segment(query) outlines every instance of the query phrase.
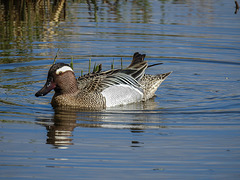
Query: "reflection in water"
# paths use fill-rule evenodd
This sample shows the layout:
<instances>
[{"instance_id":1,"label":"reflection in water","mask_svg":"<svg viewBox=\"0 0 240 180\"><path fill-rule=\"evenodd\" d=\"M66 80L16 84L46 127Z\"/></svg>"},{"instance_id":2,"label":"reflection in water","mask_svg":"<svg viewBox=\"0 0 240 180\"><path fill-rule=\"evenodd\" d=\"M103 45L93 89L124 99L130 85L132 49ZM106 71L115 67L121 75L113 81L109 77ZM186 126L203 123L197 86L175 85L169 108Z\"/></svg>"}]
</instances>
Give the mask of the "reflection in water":
<instances>
[{"instance_id":1,"label":"reflection in water","mask_svg":"<svg viewBox=\"0 0 240 180\"><path fill-rule=\"evenodd\" d=\"M132 143L131 147L141 147L143 143L144 144L145 143L137 141L132 141Z\"/></svg>"},{"instance_id":2,"label":"reflection in water","mask_svg":"<svg viewBox=\"0 0 240 180\"><path fill-rule=\"evenodd\" d=\"M62 148L66 147L68 145L72 145L72 132L77 125L76 122L76 114L72 113L67 113L59 111L54 114L54 116L53 120L54 124L52 125L46 126L47 131L48 131L47 135L48 139L47 140L47 144L53 144L55 147Z\"/></svg>"},{"instance_id":3,"label":"reflection in water","mask_svg":"<svg viewBox=\"0 0 240 180\"><path fill-rule=\"evenodd\" d=\"M8 1L4 0L0 0L0 28L0 42L1 56L0 63L7 63L25 61L30 61L37 56L42 58L47 56L55 54L57 48L67 48L55 42L68 42L73 34L80 36L78 41L82 41L91 34L93 39L103 39L107 35L106 41L108 41L109 37L116 36L115 38L122 34L126 34L130 33L134 36L138 34L134 33L125 28L121 28L121 33L104 30L108 25L100 23L143 23L143 26L136 26L136 29L140 28L142 32L141 34L145 36L154 31L145 31L144 23L161 24L172 24L176 25L176 21L180 24L199 24L211 21L214 17L209 17L202 22L198 22L200 18L195 18L195 16L208 15L205 11L212 11L212 7L211 3L199 3L196 1L172 1L174 2L161 1L159 9L156 9L154 1L126 1L122 0L110 1L80 1L50 0L34 0L30 1L18 0L14 0ZM86 23L85 20L80 23L77 22L79 11L86 19L86 21L91 23ZM191 22L182 22L182 17L187 17ZM159 35L164 37L168 35L172 36L172 34L166 34L160 31ZM179 10L178 3L186 4L183 8ZM93 27L97 29L103 28L103 32L97 31L93 31ZM71 43L77 40L74 38ZM197 8L191 9L192 6ZM120 36L121 41L124 39ZM169 5L174 4L174 6Z\"/></svg>"},{"instance_id":4,"label":"reflection in water","mask_svg":"<svg viewBox=\"0 0 240 180\"><path fill-rule=\"evenodd\" d=\"M48 55L48 52L39 51L39 49L53 49L57 48L55 42L59 41L59 34L60 36L65 33L62 31L68 31L68 29L61 29L60 22L64 22L67 18L72 19L72 17L77 15L66 3L70 4L73 2L67 2L64 0L34 0L30 1L20 0L0 0L0 23L0 29L2 30L0 33L0 44L0 49L4 51L1 54L4 58L0 63L10 63L16 61L15 58L6 58L10 56L21 56L28 57L32 53L33 49L37 49L37 51L41 57ZM111 2L109 1L88 1L78 1L72 3L87 4L89 17L89 22L110 21L120 22L123 18L124 14L128 13L123 11L126 4L126 2L120 2L119 0ZM142 1L133 1L128 3L132 6L131 15L137 15L138 19L132 19L132 21L138 21L143 18L145 23L148 22L150 16L148 15L151 9L148 1L140 2ZM25 61L25 58L19 57L17 61ZM144 11L145 13L139 12L138 8ZM81 11L86 11L81 6Z\"/></svg>"},{"instance_id":5,"label":"reflection in water","mask_svg":"<svg viewBox=\"0 0 240 180\"><path fill-rule=\"evenodd\" d=\"M3 53L4 56L9 56L12 52L6 50L16 50L16 54L20 56L30 54L35 45L33 42L47 42L42 44L37 47L41 49L46 48L54 48L54 44L50 43L54 41L54 36L58 35L56 30L58 26L60 20L65 20L66 16L66 9L65 0L53 0L52 2L45 0L39 1L35 0L31 1L15 0L5 1L7 0L0 0L0 22L5 22L0 24L0 29L2 29L0 39L4 43L0 43L0 49L5 50ZM10 63L16 59L11 59L5 58L4 62L0 63ZM27 60L23 58L19 58L18 61Z\"/></svg>"},{"instance_id":6,"label":"reflection in water","mask_svg":"<svg viewBox=\"0 0 240 180\"><path fill-rule=\"evenodd\" d=\"M72 140L72 133L74 129L77 125L76 120L76 113L72 112L58 111L56 110L53 118L49 123L49 120L42 119L38 119L38 124L40 124L46 127L47 131L47 139L45 143L55 145L53 146L60 149L64 149L68 147L68 145L73 145Z\"/></svg>"},{"instance_id":7,"label":"reflection in water","mask_svg":"<svg viewBox=\"0 0 240 180\"><path fill-rule=\"evenodd\" d=\"M87 111L59 108L61 109L56 109L53 117L50 121L45 119L37 118L37 123L42 125L46 127L47 131L47 137L46 144L52 144L55 148L64 149L69 148L69 145L73 145L73 137L72 133L76 127L91 128L100 128L123 129L129 129L131 133L136 134L140 134L145 132L145 129L154 129L165 128L165 126L159 125L160 121L159 117L154 121L148 121L148 116L152 116L152 112L148 113L151 109L156 109L156 103L153 98L148 101L140 103L136 103L118 107L113 108L102 111ZM131 140L132 147L140 147L145 143L135 140Z\"/></svg>"}]
</instances>

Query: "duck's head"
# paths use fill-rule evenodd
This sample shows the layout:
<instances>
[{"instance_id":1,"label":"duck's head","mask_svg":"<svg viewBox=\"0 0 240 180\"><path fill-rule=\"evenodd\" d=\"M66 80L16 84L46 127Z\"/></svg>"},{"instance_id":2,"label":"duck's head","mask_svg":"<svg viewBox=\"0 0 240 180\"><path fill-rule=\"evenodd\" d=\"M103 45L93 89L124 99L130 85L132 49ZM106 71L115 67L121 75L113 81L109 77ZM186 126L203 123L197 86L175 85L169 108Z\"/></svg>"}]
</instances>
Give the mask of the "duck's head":
<instances>
[{"instance_id":1,"label":"duck's head","mask_svg":"<svg viewBox=\"0 0 240 180\"><path fill-rule=\"evenodd\" d=\"M55 63L57 64L53 64L49 70L47 80L45 84L42 89L39 90L35 95L36 97L43 96L44 96L54 89L56 94L62 94L73 93L77 91L77 82L74 73L72 69L68 64L62 63Z\"/></svg>"}]
</instances>

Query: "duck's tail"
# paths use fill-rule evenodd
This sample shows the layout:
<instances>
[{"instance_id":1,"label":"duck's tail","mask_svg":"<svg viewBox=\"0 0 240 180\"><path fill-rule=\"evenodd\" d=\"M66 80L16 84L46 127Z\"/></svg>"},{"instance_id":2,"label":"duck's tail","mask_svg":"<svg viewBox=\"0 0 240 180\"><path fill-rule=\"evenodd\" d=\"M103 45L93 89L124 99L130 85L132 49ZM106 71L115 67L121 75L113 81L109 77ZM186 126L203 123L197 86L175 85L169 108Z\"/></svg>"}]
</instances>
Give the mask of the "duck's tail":
<instances>
[{"instance_id":1,"label":"duck's tail","mask_svg":"<svg viewBox=\"0 0 240 180\"><path fill-rule=\"evenodd\" d=\"M147 54L139 54L139 52L135 52L133 56L133 58L131 64L127 67L130 68L135 67L137 65L142 63L143 61L144 63L144 59L146 55Z\"/></svg>"},{"instance_id":2,"label":"duck's tail","mask_svg":"<svg viewBox=\"0 0 240 180\"><path fill-rule=\"evenodd\" d=\"M145 74L141 80L140 83L142 85L144 93L144 100L146 100L151 98L155 95L155 91L156 92L158 88L161 84L172 72L170 72L162 74L154 75Z\"/></svg>"},{"instance_id":3,"label":"duck's tail","mask_svg":"<svg viewBox=\"0 0 240 180\"><path fill-rule=\"evenodd\" d=\"M146 55L144 54L140 54L137 52L135 52L133 56L133 58L131 64L124 70L126 74L128 74L132 76L132 77L138 81L144 76L146 68L148 67L148 65L146 61L144 61L144 59Z\"/></svg>"}]
</instances>

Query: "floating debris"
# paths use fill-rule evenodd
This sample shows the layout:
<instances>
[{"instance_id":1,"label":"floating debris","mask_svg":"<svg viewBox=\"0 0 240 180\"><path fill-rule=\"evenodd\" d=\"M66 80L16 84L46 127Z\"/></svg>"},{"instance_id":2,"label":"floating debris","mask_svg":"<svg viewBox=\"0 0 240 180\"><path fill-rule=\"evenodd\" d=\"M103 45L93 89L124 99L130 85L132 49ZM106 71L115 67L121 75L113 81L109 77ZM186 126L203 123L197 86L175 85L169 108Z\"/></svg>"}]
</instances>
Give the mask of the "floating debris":
<instances>
[{"instance_id":1,"label":"floating debris","mask_svg":"<svg viewBox=\"0 0 240 180\"><path fill-rule=\"evenodd\" d=\"M152 169L155 171L164 171L164 168L156 168Z\"/></svg>"},{"instance_id":2,"label":"floating debris","mask_svg":"<svg viewBox=\"0 0 240 180\"><path fill-rule=\"evenodd\" d=\"M236 4L235 9L235 13L236 15L239 9L239 6L237 1L235 1L235 6Z\"/></svg>"}]
</instances>

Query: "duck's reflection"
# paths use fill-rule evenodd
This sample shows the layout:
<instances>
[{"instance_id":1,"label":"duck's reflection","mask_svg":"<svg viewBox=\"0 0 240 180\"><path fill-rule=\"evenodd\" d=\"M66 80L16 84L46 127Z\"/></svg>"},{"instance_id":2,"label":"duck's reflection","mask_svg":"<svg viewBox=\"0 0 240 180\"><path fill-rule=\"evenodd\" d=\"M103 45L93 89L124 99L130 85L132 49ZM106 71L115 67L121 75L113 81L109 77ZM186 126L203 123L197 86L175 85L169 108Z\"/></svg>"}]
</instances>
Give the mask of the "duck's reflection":
<instances>
[{"instance_id":1,"label":"duck's reflection","mask_svg":"<svg viewBox=\"0 0 240 180\"><path fill-rule=\"evenodd\" d=\"M146 131L144 129L153 128L159 128L159 126L147 125L146 120L149 124L149 118L151 115L151 113L145 113L148 111L141 111L146 109L144 107L153 107L155 101L148 101L147 103L151 103L147 106L146 103L140 104L118 107L114 109L98 111L90 111L62 109L55 109L53 117L50 121L45 119L38 118L38 123L45 126L47 130L47 138L46 143L51 144L56 148L61 149L65 149L74 144L73 141L73 132L76 127L95 128L100 128L123 129L129 129L133 136L137 135L138 136ZM135 140L131 140L131 147L140 147L145 143Z\"/></svg>"},{"instance_id":2,"label":"duck's reflection","mask_svg":"<svg viewBox=\"0 0 240 180\"><path fill-rule=\"evenodd\" d=\"M54 116L52 120L53 121L53 125L50 125L46 126L47 132L47 139L46 143L54 145L54 147L64 149L62 148L66 148L70 145L73 145L72 140L72 133L74 129L77 125L76 120L76 113L71 112L61 111L56 110Z\"/></svg>"}]
</instances>

